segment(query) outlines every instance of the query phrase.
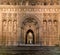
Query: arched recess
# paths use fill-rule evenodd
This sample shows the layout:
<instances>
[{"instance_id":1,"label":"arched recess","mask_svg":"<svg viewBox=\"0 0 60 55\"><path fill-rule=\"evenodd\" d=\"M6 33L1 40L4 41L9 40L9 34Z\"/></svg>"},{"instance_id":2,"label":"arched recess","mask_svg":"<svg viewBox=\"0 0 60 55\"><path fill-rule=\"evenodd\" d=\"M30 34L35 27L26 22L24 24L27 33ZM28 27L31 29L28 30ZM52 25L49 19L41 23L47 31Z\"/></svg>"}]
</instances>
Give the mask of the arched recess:
<instances>
[{"instance_id":1,"label":"arched recess","mask_svg":"<svg viewBox=\"0 0 60 55\"><path fill-rule=\"evenodd\" d=\"M26 32L25 43L28 44L34 44L35 43L34 38L34 32L30 29Z\"/></svg>"},{"instance_id":2,"label":"arched recess","mask_svg":"<svg viewBox=\"0 0 60 55\"><path fill-rule=\"evenodd\" d=\"M39 23L35 18L29 17L27 18L25 18L22 23L21 27L21 31L20 42L22 44L28 44L27 41L27 33L28 35L30 31L33 36L33 40L32 44L39 44L39 40L40 42L39 37Z\"/></svg>"}]
</instances>

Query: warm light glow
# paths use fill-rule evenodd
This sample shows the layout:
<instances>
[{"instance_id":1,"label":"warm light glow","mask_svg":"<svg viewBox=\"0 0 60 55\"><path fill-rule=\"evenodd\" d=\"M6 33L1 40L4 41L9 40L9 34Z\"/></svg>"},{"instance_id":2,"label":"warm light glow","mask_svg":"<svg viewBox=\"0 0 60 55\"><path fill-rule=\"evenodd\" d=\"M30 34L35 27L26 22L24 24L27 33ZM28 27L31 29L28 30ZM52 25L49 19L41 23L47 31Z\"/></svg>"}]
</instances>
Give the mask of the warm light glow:
<instances>
[{"instance_id":1,"label":"warm light glow","mask_svg":"<svg viewBox=\"0 0 60 55\"><path fill-rule=\"evenodd\" d=\"M28 35L31 37L32 37L32 33L30 31Z\"/></svg>"}]
</instances>

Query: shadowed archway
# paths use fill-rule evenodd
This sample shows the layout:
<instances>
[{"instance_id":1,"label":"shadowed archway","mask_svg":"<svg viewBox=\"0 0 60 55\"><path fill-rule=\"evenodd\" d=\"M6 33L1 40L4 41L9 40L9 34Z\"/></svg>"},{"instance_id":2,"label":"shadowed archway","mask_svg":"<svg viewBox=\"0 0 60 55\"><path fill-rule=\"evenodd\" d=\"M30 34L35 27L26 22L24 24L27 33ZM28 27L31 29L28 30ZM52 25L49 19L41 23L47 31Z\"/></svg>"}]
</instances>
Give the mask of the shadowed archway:
<instances>
[{"instance_id":1,"label":"shadowed archway","mask_svg":"<svg viewBox=\"0 0 60 55\"><path fill-rule=\"evenodd\" d=\"M30 28L26 33L25 44L34 44L35 43L34 38L34 33Z\"/></svg>"}]
</instances>

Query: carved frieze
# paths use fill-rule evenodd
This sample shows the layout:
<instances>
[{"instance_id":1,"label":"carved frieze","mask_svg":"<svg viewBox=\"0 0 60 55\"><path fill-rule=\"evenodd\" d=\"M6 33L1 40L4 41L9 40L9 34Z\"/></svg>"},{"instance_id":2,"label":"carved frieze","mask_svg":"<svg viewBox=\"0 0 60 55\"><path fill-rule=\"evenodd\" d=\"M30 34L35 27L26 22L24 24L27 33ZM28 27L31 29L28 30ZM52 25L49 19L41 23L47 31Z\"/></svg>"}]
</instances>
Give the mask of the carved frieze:
<instances>
[{"instance_id":1,"label":"carved frieze","mask_svg":"<svg viewBox=\"0 0 60 55\"><path fill-rule=\"evenodd\" d=\"M32 6L13 6L15 7L11 6L7 6L7 8L4 4L3 6L0 6L0 12L3 13L18 13L16 12L21 13L60 13L60 7L59 9L60 6L56 6L58 5L54 6L34 6L36 7Z\"/></svg>"}]
</instances>

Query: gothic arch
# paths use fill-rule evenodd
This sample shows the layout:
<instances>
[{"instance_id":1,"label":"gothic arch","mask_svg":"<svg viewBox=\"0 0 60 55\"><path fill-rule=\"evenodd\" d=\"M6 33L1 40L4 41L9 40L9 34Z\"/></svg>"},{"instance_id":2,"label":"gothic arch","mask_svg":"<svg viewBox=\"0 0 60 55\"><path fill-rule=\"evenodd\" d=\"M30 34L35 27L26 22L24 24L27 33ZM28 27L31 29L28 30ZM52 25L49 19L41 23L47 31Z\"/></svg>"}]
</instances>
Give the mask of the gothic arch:
<instances>
[{"instance_id":1,"label":"gothic arch","mask_svg":"<svg viewBox=\"0 0 60 55\"><path fill-rule=\"evenodd\" d=\"M35 19L38 23L38 24L40 28L40 22L39 18L36 17L38 16L31 14L27 14L29 15L23 15L20 21L20 25L22 26L22 24L25 19L30 17L31 18Z\"/></svg>"},{"instance_id":2,"label":"gothic arch","mask_svg":"<svg viewBox=\"0 0 60 55\"><path fill-rule=\"evenodd\" d=\"M25 43L28 44L34 44L35 40L34 42L34 34L33 30L29 29L26 33ZM28 36L29 33L33 34L32 35L32 37ZM27 38L30 37L29 39ZM30 42L30 40L31 40L31 41ZM28 41L29 41L29 42L28 43Z\"/></svg>"},{"instance_id":3,"label":"gothic arch","mask_svg":"<svg viewBox=\"0 0 60 55\"><path fill-rule=\"evenodd\" d=\"M21 43L25 44L26 43L27 43L26 39L25 39L27 35L26 34L28 30L29 32L29 29L31 33L33 33L34 38L35 36L35 40L33 37L33 44L35 43L35 44L39 43L39 30L40 24L38 18L35 17L35 16L29 15L31 16L24 16L26 17L22 20L24 21L21 21ZM33 30L33 31L32 32L32 30Z\"/></svg>"}]
</instances>

